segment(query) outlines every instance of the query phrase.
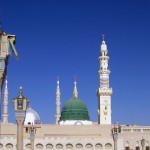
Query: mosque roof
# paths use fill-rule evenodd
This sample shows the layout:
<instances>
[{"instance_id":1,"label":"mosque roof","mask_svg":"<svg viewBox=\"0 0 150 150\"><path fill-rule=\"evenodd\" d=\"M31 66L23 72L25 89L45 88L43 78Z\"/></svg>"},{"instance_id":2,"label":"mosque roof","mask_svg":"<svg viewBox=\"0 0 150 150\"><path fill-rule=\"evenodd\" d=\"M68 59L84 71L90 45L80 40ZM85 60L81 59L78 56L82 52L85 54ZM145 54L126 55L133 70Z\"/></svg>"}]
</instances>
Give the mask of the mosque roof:
<instances>
[{"instance_id":1,"label":"mosque roof","mask_svg":"<svg viewBox=\"0 0 150 150\"><path fill-rule=\"evenodd\" d=\"M86 106L80 99L75 96L73 96L70 100L66 102L62 108L61 114L60 121L71 120L90 120L90 119L87 107Z\"/></svg>"}]
</instances>

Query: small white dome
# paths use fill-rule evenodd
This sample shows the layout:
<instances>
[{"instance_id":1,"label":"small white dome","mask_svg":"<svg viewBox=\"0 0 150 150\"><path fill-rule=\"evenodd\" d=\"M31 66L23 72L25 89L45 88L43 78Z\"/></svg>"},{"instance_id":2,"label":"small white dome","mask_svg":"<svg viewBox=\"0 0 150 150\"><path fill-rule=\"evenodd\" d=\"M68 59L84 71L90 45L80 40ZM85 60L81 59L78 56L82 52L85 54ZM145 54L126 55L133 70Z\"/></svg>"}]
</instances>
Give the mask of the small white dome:
<instances>
[{"instance_id":1,"label":"small white dome","mask_svg":"<svg viewBox=\"0 0 150 150\"><path fill-rule=\"evenodd\" d=\"M30 108L29 107L26 111L26 115L24 124L26 125L29 124L34 124L32 125L36 124L40 124L41 123L40 118L37 112Z\"/></svg>"}]
</instances>

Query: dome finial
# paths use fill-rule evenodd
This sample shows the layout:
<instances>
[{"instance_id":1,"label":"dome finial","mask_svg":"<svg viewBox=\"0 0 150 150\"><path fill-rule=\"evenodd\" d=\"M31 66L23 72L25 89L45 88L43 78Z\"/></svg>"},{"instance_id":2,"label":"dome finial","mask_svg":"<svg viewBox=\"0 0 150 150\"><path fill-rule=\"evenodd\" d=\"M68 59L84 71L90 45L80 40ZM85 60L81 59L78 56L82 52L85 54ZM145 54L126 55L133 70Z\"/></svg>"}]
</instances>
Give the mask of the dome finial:
<instances>
[{"instance_id":1,"label":"dome finial","mask_svg":"<svg viewBox=\"0 0 150 150\"><path fill-rule=\"evenodd\" d=\"M78 97L77 87L76 84L77 84L76 79L76 75L74 78L74 88L73 95L74 97Z\"/></svg>"},{"instance_id":2,"label":"dome finial","mask_svg":"<svg viewBox=\"0 0 150 150\"><path fill-rule=\"evenodd\" d=\"M105 44L105 36L106 35L102 34L102 44Z\"/></svg>"},{"instance_id":3,"label":"dome finial","mask_svg":"<svg viewBox=\"0 0 150 150\"><path fill-rule=\"evenodd\" d=\"M107 45L105 43L105 37L104 39L105 35L103 34L102 34L102 39L101 50L107 50Z\"/></svg>"},{"instance_id":4,"label":"dome finial","mask_svg":"<svg viewBox=\"0 0 150 150\"><path fill-rule=\"evenodd\" d=\"M104 39L105 35L103 33L102 35L102 41L104 41Z\"/></svg>"},{"instance_id":5,"label":"dome finial","mask_svg":"<svg viewBox=\"0 0 150 150\"><path fill-rule=\"evenodd\" d=\"M59 81L59 75L57 78L57 84L56 95L59 94L60 94Z\"/></svg>"},{"instance_id":6,"label":"dome finial","mask_svg":"<svg viewBox=\"0 0 150 150\"><path fill-rule=\"evenodd\" d=\"M23 92L22 91L22 86L20 86L20 91L19 92L21 97Z\"/></svg>"},{"instance_id":7,"label":"dome finial","mask_svg":"<svg viewBox=\"0 0 150 150\"><path fill-rule=\"evenodd\" d=\"M57 78L57 84L59 87L59 75Z\"/></svg>"}]
</instances>

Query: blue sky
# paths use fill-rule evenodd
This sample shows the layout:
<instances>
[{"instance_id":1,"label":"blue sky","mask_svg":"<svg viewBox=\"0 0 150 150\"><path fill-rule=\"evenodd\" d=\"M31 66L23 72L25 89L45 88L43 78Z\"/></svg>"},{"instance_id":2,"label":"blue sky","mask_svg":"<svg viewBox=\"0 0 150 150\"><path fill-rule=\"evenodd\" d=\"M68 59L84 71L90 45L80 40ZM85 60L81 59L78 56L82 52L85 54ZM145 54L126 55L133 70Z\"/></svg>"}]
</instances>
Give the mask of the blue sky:
<instances>
[{"instance_id":1,"label":"blue sky","mask_svg":"<svg viewBox=\"0 0 150 150\"><path fill-rule=\"evenodd\" d=\"M30 99L30 106L38 112L43 123L55 123L55 96L57 75L60 79L61 97L61 106L72 97L73 89L74 75L77 79L77 85L80 99L87 105L90 115L91 121L97 121L97 100L96 91L99 85L98 75L99 63L98 57L100 53L99 49L101 42L101 33L105 34L105 39L108 49L110 58L109 67L111 71L110 78L110 84L113 89L112 102L112 122L119 122L119 124L129 124L150 125L150 121L149 117L150 111L150 62L150 0L139 0L90 0L47 0L43 1L31 0L22 1L16 0L11 1L6 0L1 2L0 13L2 25L2 29L7 33L16 34L16 48L19 54L19 59L17 62L14 56L10 57L8 69L9 104L9 122L15 122L12 98L17 97L19 90L19 86L23 85L23 94Z\"/></svg>"}]
</instances>

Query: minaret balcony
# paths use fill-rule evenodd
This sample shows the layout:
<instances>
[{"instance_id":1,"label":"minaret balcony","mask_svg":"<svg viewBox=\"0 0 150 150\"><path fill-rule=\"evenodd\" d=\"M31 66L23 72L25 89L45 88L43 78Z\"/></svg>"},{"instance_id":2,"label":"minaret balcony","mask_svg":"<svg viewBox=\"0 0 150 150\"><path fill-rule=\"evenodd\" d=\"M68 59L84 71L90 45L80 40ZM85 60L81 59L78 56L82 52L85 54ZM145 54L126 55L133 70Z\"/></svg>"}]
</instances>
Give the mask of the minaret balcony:
<instances>
[{"instance_id":1,"label":"minaret balcony","mask_svg":"<svg viewBox=\"0 0 150 150\"><path fill-rule=\"evenodd\" d=\"M99 88L98 93L97 91L98 96L111 96L113 91L112 92L112 88L105 89L101 88Z\"/></svg>"},{"instance_id":2,"label":"minaret balcony","mask_svg":"<svg viewBox=\"0 0 150 150\"><path fill-rule=\"evenodd\" d=\"M110 74L110 70L109 69L107 70L99 70L99 74Z\"/></svg>"},{"instance_id":3,"label":"minaret balcony","mask_svg":"<svg viewBox=\"0 0 150 150\"><path fill-rule=\"evenodd\" d=\"M109 56L103 55L98 57L100 58L98 59L103 60L109 60Z\"/></svg>"}]
</instances>

